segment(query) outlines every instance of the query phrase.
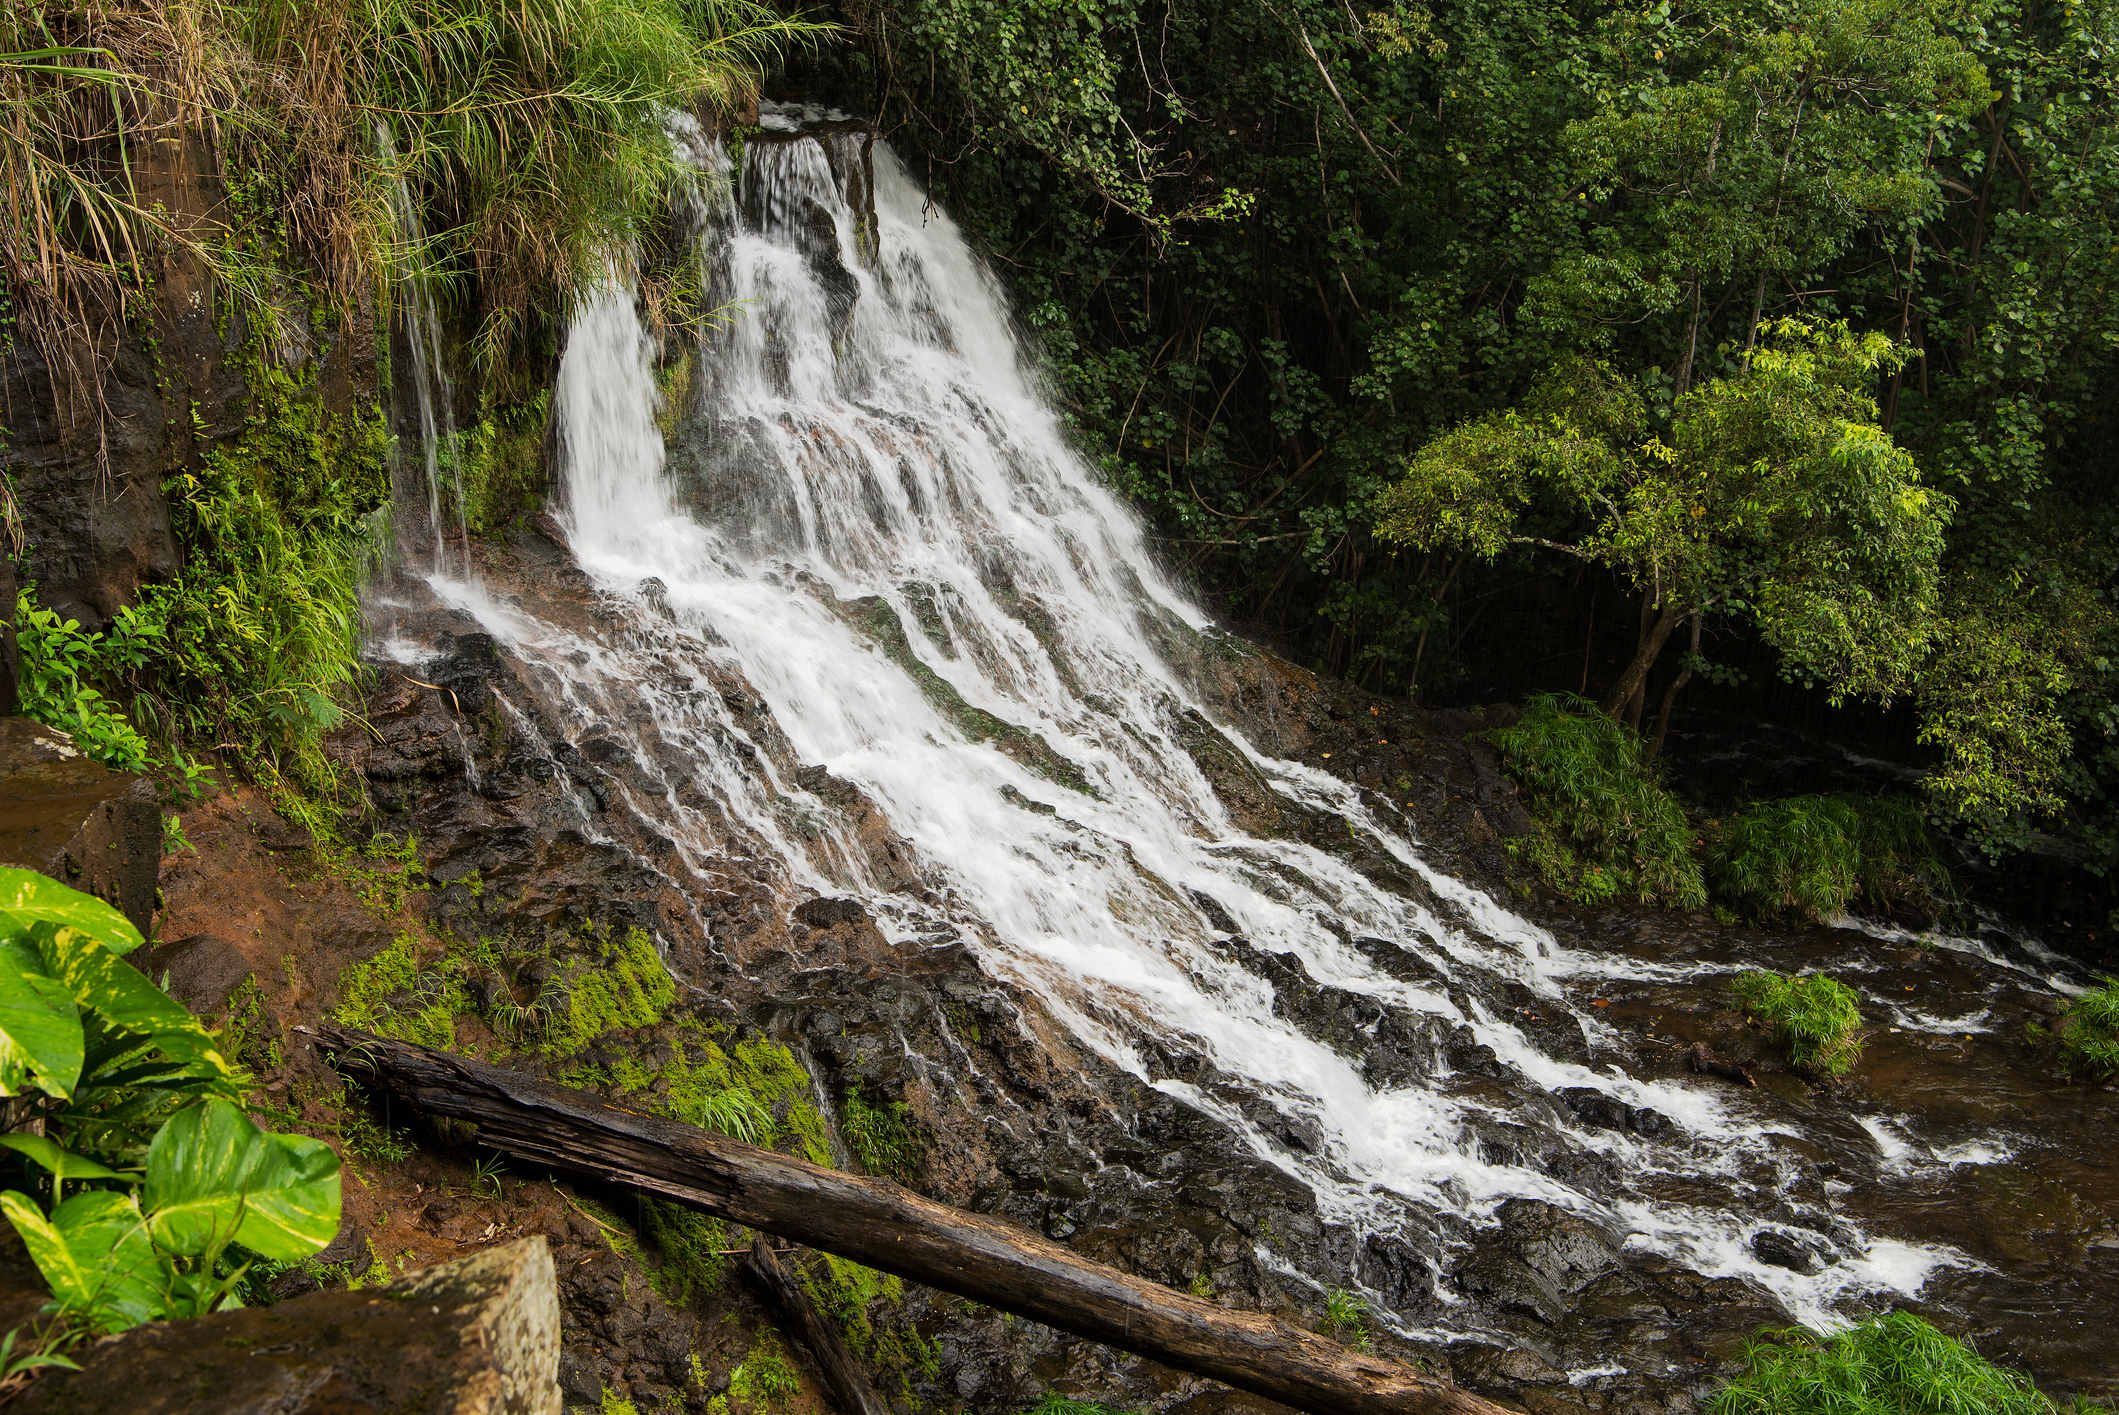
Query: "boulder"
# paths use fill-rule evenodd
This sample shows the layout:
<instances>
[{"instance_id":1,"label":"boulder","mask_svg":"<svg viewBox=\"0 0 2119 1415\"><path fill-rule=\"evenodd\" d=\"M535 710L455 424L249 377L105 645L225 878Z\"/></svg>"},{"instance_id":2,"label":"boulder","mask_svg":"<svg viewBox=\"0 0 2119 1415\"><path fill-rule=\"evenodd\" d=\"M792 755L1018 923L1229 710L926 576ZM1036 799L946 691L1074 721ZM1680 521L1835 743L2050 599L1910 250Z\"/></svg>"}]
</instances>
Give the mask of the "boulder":
<instances>
[{"instance_id":1,"label":"boulder","mask_svg":"<svg viewBox=\"0 0 2119 1415\"><path fill-rule=\"evenodd\" d=\"M24 717L0 717L0 864L38 871L114 905L145 935L151 926L161 859L162 822L152 788L144 778L108 769L88 759L67 735Z\"/></svg>"},{"instance_id":2,"label":"boulder","mask_svg":"<svg viewBox=\"0 0 2119 1415\"><path fill-rule=\"evenodd\" d=\"M310 1293L269 1307L238 1310L187 1321L149 1323L76 1351L80 1372L49 1371L9 1407L13 1415L308 1415L559 1415L559 1308L552 1259L541 1234L420 1271L385 1287Z\"/></svg>"}]
</instances>

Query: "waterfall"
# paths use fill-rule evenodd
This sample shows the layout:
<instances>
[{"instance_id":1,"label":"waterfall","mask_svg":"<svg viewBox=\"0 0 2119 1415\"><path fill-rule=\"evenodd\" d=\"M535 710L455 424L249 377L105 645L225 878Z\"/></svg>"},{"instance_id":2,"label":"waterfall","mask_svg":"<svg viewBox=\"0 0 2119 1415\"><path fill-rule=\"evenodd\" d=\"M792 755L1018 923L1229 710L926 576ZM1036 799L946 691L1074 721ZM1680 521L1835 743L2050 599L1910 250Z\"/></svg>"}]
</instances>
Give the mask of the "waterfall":
<instances>
[{"instance_id":1,"label":"waterfall","mask_svg":"<svg viewBox=\"0 0 2119 1415\"><path fill-rule=\"evenodd\" d=\"M430 561L434 575L462 578L470 574L469 560L452 561L449 551L450 511L459 547L468 543L466 508L458 459L461 447L454 422L454 394L441 339L441 324L425 269L427 238L387 121L377 120L375 133L378 158L389 179L389 199L399 250L402 326L412 362L410 378L418 405L425 531L433 537ZM393 506L404 506L409 498L393 495ZM443 488L446 479L450 494L445 498ZM395 527L400 536L408 527Z\"/></svg>"},{"instance_id":2,"label":"waterfall","mask_svg":"<svg viewBox=\"0 0 2119 1415\"><path fill-rule=\"evenodd\" d=\"M555 394L570 549L629 631L601 637L539 621L436 572L434 584L550 683L575 732L638 737L641 781L627 797L702 880L736 857L789 893L856 895L894 943L960 936L988 973L1034 993L1087 1050L1213 1117L1316 1195L1324 1216L1364 1237L1445 1221L1469 1232L1517 1195L1600 1216L1638 1250L1767 1289L1798 1319L1830 1328L1850 1298L1914 1293L1953 1251L1866 1234L1836 1215L1816 1215L1845 1256L1814 1274L1762 1261L1748 1245L1759 1215L1698 1197L1715 1187L1772 1193L1785 1158L1741 1096L1551 1058L1489 998L1505 983L1606 1037L1610 1029L1562 995L1571 977L1655 979L1676 966L1575 949L1431 864L1404 820L1326 772L1261 751L1215 714L1177 663L1178 651L1241 653L1157 564L1138 520L1093 475L1047 396L994 278L883 142L850 130L785 131L749 142L739 178L722 173L718 145L680 131L703 174L686 219L702 241L702 283L731 314L702 339L682 403L663 407L655 373L662 360L628 281L613 277L575 311ZM1473 1042L1546 1092L1584 1087L1669 1119L1664 1135L1584 1130L1572 1140L1619 1172L1617 1191L1588 1189L1491 1150L1478 1133L1507 1103L1448 1074L1371 1084L1360 1062L1275 1015L1273 988L1247 960L1289 954L1314 981ZM710 662L741 671L800 761L860 787L917 855L911 878L889 877L798 782L779 775L700 676ZM1385 890L1329 852L1243 830L1187 747L1208 733L1289 809L1338 819L1424 884L1418 898ZM1414 1321L1371 1293L1378 1317L1409 1333L1448 1323L1446 1289L1434 1317ZM1188 1079L1156 1059L1177 1053L1203 1061Z\"/></svg>"}]
</instances>

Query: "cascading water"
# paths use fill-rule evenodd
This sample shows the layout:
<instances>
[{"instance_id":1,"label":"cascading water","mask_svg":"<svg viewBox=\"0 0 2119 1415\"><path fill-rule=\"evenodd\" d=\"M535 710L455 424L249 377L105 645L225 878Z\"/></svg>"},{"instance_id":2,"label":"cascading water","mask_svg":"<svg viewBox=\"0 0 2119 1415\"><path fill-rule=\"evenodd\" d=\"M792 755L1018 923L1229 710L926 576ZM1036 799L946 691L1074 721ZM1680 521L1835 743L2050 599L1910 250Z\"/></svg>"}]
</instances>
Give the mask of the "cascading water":
<instances>
[{"instance_id":1,"label":"cascading water","mask_svg":"<svg viewBox=\"0 0 2119 1415\"><path fill-rule=\"evenodd\" d=\"M390 124L379 120L374 134L381 167L390 174L389 197L399 249L402 327L412 366L409 372L419 414L424 524L419 529L433 538L429 559L434 575L461 579L471 574L468 558L449 554L450 531L454 530L459 546L469 538L458 454L459 444L454 419L454 393L443 350L440 318L423 268L428 237L399 160ZM393 505L402 507L411 499L401 494L393 497ZM399 536L415 528L395 527Z\"/></svg>"},{"instance_id":2,"label":"cascading water","mask_svg":"<svg viewBox=\"0 0 2119 1415\"><path fill-rule=\"evenodd\" d=\"M441 573L431 583L537 676L570 739L622 742L635 770L617 790L702 891L737 867L786 894L855 894L896 944L961 936L987 973L1029 990L1093 1053L1225 1123L1254 1153L1313 1191L1323 1216L1361 1238L1418 1228L1458 1244L1517 1196L1596 1216L1635 1251L1762 1288L1799 1320L1830 1327L1866 1297L1912 1296L1940 1268L1977 1266L1949 1247L1874 1235L1823 1203L1786 1194L1789 1138L1746 1093L1553 1059L1492 997L1500 986L1574 1019L1611 1056L1625 1053L1607 1023L1568 1000L1568 983L1694 978L1702 966L1571 947L1430 865L1403 820L1327 773L1261 752L1211 716L1171 649L1217 642L1211 623L1157 567L1138 524L1078 456L1009 322L997 284L881 141L846 130L750 142L736 191L718 181L719 146L687 128L676 135L707 175L690 214L709 288L731 314L698 348L664 360L623 282L611 282L576 310L556 389L568 543L620 628L599 634L546 621ZM1391 1084L1280 1016L1258 958L1290 955L1316 984L1364 1001L1367 1036L1385 1013L1433 1022L1540 1091L1600 1093L1655 1124L1588 1130L1548 1105L1540 1113L1617 1183L1575 1184L1481 1140L1522 1105L1443 1066ZM1393 893L1328 852L1243 830L1193 754L1204 731L1291 809L1339 819L1424 887ZM889 876L706 682L717 665L751 684L795 759L860 787L917 857L908 874ZM1882 1109L1860 1119L1890 1174L1921 1174L2003 1155L2003 1144L1931 1144ZM1369 1292L1377 1316L1405 1334L1463 1335L1440 1265L1431 1301L1406 1311ZM1782 1220L1825 1238L1829 1262L1775 1260L1753 1240ZM688 396L664 408L657 366L687 369ZM1175 1053L1204 1059L1190 1080L1156 1060Z\"/></svg>"}]
</instances>

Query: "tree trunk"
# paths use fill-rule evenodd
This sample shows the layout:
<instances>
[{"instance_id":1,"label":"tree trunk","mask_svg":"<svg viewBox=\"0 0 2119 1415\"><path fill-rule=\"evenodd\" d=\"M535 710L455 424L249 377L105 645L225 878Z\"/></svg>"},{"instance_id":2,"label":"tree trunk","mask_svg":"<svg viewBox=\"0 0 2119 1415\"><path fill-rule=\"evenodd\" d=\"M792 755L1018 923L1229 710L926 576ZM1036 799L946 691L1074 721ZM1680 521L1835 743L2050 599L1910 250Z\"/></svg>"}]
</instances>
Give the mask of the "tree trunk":
<instances>
[{"instance_id":1,"label":"tree trunk","mask_svg":"<svg viewBox=\"0 0 2119 1415\"><path fill-rule=\"evenodd\" d=\"M1647 676L1672 631L1684 616L1685 611L1674 604L1666 603L1644 636L1634 658L1600 704L1600 710L1617 721L1623 720L1622 714L1640 693Z\"/></svg>"},{"instance_id":2,"label":"tree trunk","mask_svg":"<svg viewBox=\"0 0 2119 1415\"><path fill-rule=\"evenodd\" d=\"M1674 382L1674 398L1683 398L1690 389L1696 357L1701 301L1701 271L1695 266L1690 274L1692 297L1684 340L1684 349Z\"/></svg>"},{"instance_id":3,"label":"tree trunk","mask_svg":"<svg viewBox=\"0 0 2119 1415\"><path fill-rule=\"evenodd\" d=\"M1691 637L1688 661L1683 665L1666 690L1661 703L1655 736L1644 754L1644 761L1653 762L1658 758L1666 740L1676 697L1692 675L1689 659L1699 653L1702 628L1702 614L1696 610L1691 617Z\"/></svg>"},{"instance_id":4,"label":"tree trunk","mask_svg":"<svg viewBox=\"0 0 2119 1415\"><path fill-rule=\"evenodd\" d=\"M757 1236L745 1261L746 1273L780 1315L783 1324L807 1350L843 1415L892 1415L865 1375L855 1364L836 1328L818 1312L804 1288L786 1271L772 1251L764 1235Z\"/></svg>"},{"instance_id":5,"label":"tree trunk","mask_svg":"<svg viewBox=\"0 0 2119 1415\"><path fill-rule=\"evenodd\" d=\"M849 1176L676 1122L620 1109L592 1095L431 1049L327 1025L310 1032L342 1071L398 1094L425 1111L474 1122L476 1142L522 1160L596 1177L834 1254L1319 1415L1500 1415L1500 1407L1397 1362L1355 1351L1263 1314L1233 1311L1093 1262L999 1219L958 1211L880 1179Z\"/></svg>"}]
</instances>

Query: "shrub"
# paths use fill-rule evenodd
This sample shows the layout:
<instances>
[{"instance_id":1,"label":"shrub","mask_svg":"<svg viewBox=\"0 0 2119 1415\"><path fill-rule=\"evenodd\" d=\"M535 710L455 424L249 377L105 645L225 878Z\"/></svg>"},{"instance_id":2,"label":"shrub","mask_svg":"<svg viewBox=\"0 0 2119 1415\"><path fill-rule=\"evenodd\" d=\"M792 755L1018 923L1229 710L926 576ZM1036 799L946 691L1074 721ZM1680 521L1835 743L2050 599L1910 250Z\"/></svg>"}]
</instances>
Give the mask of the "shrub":
<instances>
[{"instance_id":1,"label":"shrub","mask_svg":"<svg viewBox=\"0 0 2119 1415\"><path fill-rule=\"evenodd\" d=\"M166 633L163 616L131 606L120 612L106 633L84 632L79 625L35 604L33 586L19 591L15 612L18 630L21 714L67 734L90 759L118 770L143 771L151 764L152 748L118 706L96 687L137 666Z\"/></svg>"},{"instance_id":2,"label":"shrub","mask_svg":"<svg viewBox=\"0 0 2119 1415\"><path fill-rule=\"evenodd\" d=\"M1799 1070L1833 1076L1844 1074L1861 1054L1861 1045L1854 1035L1861 1023L1857 994L1843 984L1821 974L1794 978L1773 972L1744 972L1734 981L1734 990L1751 1012L1771 1025L1791 1064Z\"/></svg>"},{"instance_id":3,"label":"shrub","mask_svg":"<svg viewBox=\"0 0 2119 1415\"><path fill-rule=\"evenodd\" d=\"M1709 1400L1708 1415L1973 1415L2054 1415L2055 1405L2020 1375L1998 1368L1964 1345L1908 1313L1898 1312L1867 1319L1828 1340L1800 1328L1770 1333L1746 1349L1747 1371Z\"/></svg>"},{"instance_id":4,"label":"shrub","mask_svg":"<svg viewBox=\"0 0 2119 1415\"><path fill-rule=\"evenodd\" d=\"M2099 1078L2119 1075L2119 979L2106 976L2104 985L2071 1003L2060 1028L2062 1051L2069 1068Z\"/></svg>"},{"instance_id":5,"label":"shrub","mask_svg":"<svg viewBox=\"0 0 2119 1415\"><path fill-rule=\"evenodd\" d=\"M1489 734L1511 775L1523 786L1540 821L1539 831L1517 848L1556 890L1579 903L1596 903L1623 893L1644 902L1683 908L1702 908L1707 897L1700 868L1691 853L1692 835L1679 804L1663 786L1655 769L1641 759L1638 737L1579 697L1562 694L1532 696L1518 724Z\"/></svg>"},{"instance_id":6,"label":"shrub","mask_svg":"<svg viewBox=\"0 0 2119 1415\"><path fill-rule=\"evenodd\" d=\"M1747 908L1756 918L1797 917L1821 923L1838 916L1858 897L1877 908L1948 883L1929 840L1925 820L1914 801L1836 793L1753 803L1723 825L1712 852L1708 876L1717 896Z\"/></svg>"}]
</instances>

